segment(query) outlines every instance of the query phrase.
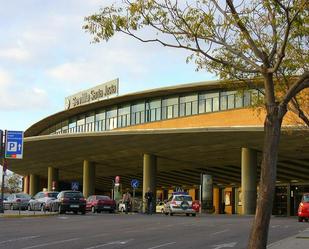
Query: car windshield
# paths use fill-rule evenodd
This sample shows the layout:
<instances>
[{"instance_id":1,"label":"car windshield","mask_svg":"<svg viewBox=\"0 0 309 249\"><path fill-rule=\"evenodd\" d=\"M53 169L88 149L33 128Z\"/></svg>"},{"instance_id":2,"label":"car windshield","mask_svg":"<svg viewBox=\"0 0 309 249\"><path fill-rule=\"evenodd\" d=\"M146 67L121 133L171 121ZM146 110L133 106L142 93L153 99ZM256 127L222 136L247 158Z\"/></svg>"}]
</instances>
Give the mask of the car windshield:
<instances>
[{"instance_id":1,"label":"car windshield","mask_svg":"<svg viewBox=\"0 0 309 249\"><path fill-rule=\"evenodd\" d=\"M309 193L308 195L304 195L303 198L303 202L309 203Z\"/></svg>"},{"instance_id":2,"label":"car windshield","mask_svg":"<svg viewBox=\"0 0 309 249\"><path fill-rule=\"evenodd\" d=\"M67 198L74 197L81 197L79 198L83 197L82 193L80 192L65 192L64 195L64 197L69 197Z\"/></svg>"},{"instance_id":3,"label":"car windshield","mask_svg":"<svg viewBox=\"0 0 309 249\"><path fill-rule=\"evenodd\" d=\"M110 197L108 196L97 196L97 200L110 200Z\"/></svg>"},{"instance_id":4,"label":"car windshield","mask_svg":"<svg viewBox=\"0 0 309 249\"><path fill-rule=\"evenodd\" d=\"M190 196L175 196L175 201L192 201L192 197Z\"/></svg>"},{"instance_id":5,"label":"car windshield","mask_svg":"<svg viewBox=\"0 0 309 249\"><path fill-rule=\"evenodd\" d=\"M58 194L58 192L54 192L52 193L47 193L47 196L51 198L56 198Z\"/></svg>"},{"instance_id":6,"label":"car windshield","mask_svg":"<svg viewBox=\"0 0 309 249\"><path fill-rule=\"evenodd\" d=\"M28 199L26 198L30 199L31 197L29 195L25 194L20 193L22 194L16 194L16 198L23 198Z\"/></svg>"}]
</instances>

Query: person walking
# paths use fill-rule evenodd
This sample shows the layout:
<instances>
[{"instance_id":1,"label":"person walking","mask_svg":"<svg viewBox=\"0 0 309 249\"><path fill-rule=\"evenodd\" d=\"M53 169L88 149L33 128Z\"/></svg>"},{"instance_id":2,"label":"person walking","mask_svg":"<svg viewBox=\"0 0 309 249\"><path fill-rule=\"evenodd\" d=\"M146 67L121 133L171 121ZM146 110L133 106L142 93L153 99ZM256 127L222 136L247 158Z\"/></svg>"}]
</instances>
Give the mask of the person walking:
<instances>
[{"instance_id":1,"label":"person walking","mask_svg":"<svg viewBox=\"0 0 309 249\"><path fill-rule=\"evenodd\" d=\"M132 200L131 195L128 189L124 195L123 200L123 201L125 204L125 213L127 214L131 207L131 204Z\"/></svg>"},{"instance_id":2,"label":"person walking","mask_svg":"<svg viewBox=\"0 0 309 249\"><path fill-rule=\"evenodd\" d=\"M145 198L147 203L147 214L150 214L151 216L152 213L153 204L152 206L153 199L153 194L148 186L148 190L145 194Z\"/></svg>"}]
</instances>

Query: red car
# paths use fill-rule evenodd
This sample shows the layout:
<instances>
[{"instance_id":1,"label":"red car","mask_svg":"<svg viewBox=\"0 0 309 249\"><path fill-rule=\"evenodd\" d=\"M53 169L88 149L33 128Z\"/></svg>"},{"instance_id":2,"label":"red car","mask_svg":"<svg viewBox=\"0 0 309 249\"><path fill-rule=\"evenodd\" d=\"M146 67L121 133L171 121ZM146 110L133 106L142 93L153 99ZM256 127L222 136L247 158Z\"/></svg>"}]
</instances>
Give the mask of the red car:
<instances>
[{"instance_id":1,"label":"red car","mask_svg":"<svg viewBox=\"0 0 309 249\"><path fill-rule=\"evenodd\" d=\"M301 222L304 220L307 222L308 222L309 216L309 193L306 193L305 195L304 193L301 201L299 205L298 212L298 221Z\"/></svg>"},{"instance_id":2,"label":"red car","mask_svg":"<svg viewBox=\"0 0 309 249\"><path fill-rule=\"evenodd\" d=\"M111 213L115 212L116 208L116 202L113 200L108 196L100 195L92 195L87 198L86 208L89 212L91 210L92 213L104 211L108 211Z\"/></svg>"}]
</instances>

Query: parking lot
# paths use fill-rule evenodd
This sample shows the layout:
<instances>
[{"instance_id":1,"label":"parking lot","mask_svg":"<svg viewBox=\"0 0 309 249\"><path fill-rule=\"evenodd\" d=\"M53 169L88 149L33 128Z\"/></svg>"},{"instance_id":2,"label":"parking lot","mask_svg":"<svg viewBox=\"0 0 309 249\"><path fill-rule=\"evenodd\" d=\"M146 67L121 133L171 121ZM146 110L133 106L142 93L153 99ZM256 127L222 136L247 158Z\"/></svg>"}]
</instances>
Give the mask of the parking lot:
<instances>
[{"instance_id":1,"label":"parking lot","mask_svg":"<svg viewBox=\"0 0 309 249\"><path fill-rule=\"evenodd\" d=\"M22 216L19 218L8 218L0 217L0 248L18 248L22 249L41 248L60 248L73 249L81 248L85 249L106 248L151 249L159 248L170 249L207 248L211 249L226 248L245 248L252 219L253 218L248 216L204 215L195 217L177 216L172 217L159 214L154 215L134 214L111 214L105 213L97 214L75 215L70 213L65 215L57 215L45 217L30 217ZM277 217L273 217L271 221L269 240L270 244L296 234L308 228L308 223L298 223L296 217L287 218ZM18 211L8 211L7 214L16 212Z\"/></svg>"}]
</instances>

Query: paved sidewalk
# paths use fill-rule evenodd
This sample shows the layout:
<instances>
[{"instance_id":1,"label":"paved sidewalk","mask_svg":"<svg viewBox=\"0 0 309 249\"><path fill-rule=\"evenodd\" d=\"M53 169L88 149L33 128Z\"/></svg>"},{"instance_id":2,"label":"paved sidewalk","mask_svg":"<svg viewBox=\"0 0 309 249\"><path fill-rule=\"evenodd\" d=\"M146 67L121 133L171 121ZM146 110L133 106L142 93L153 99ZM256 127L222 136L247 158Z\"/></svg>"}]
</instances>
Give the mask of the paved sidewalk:
<instances>
[{"instance_id":1,"label":"paved sidewalk","mask_svg":"<svg viewBox=\"0 0 309 249\"><path fill-rule=\"evenodd\" d=\"M308 249L309 247L309 228L299 234L282 240L274 243L268 246L267 248L270 249Z\"/></svg>"}]
</instances>

